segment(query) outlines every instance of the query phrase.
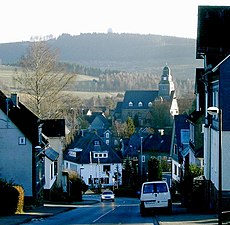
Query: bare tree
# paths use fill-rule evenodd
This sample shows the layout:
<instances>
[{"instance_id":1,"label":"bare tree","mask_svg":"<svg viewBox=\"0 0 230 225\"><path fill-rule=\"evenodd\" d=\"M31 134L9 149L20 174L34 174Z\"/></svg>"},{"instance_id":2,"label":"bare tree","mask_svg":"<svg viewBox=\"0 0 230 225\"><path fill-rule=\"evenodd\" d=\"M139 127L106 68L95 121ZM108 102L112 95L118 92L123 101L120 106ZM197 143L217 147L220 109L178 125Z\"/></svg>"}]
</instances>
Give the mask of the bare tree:
<instances>
[{"instance_id":1,"label":"bare tree","mask_svg":"<svg viewBox=\"0 0 230 225\"><path fill-rule=\"evenodd\" d=\"M62 69L58 63L58 54L57 50L53 50L48 46L47 42L39 40L31 43L26 54L20 59L20 65L23 71L18 71L14 78L18 84L21 92L26 94L29 106L40 118L55 118L56 113L59 109L63 107L62 103L63 92L70 83L73 77L73 75L68 74Z\"/></svg>"}]
</instances>

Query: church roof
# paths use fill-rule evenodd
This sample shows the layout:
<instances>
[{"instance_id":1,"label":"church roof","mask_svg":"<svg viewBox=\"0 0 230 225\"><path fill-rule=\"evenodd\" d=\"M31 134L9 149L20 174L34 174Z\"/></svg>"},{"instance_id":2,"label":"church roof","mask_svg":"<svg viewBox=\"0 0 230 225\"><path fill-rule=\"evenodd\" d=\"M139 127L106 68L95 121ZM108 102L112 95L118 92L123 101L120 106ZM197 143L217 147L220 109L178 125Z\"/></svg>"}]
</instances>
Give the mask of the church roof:
<instances>
[{"instance_id":1,"label":"church roof","mask_svg":"<svg viewBox=\"0 0 230 225\"><path fill-rule=\"evenodd\" d=\"M148 90L127 90L125 93L124 100L122 104L122 109L149 109L150 107L149 103L152 103L158 96L158 91Z\"/></svg>"},{"instance_id":2,"label":"church roof","mask_svg":"<svg viewBox=\"0 0 230 225\"><path fill-rule=\"evenodd\" d=\"M163 69L163 76L169 76L170 74L170 68L166 65Z\"/></svg>"}]
</instances>

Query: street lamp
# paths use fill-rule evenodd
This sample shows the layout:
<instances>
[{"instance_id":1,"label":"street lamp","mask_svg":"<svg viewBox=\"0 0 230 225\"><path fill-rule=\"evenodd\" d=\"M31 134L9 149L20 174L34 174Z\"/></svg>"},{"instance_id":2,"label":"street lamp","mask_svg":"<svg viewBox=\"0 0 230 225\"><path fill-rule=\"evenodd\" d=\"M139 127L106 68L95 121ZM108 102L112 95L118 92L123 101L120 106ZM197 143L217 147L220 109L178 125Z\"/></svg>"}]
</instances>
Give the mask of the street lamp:
<instances>
[{"instance_id":1,"label":"street lamp","mask_svg":"<svg viewBox=\"0 0 230 225\"><path fill-rule=\"evenodd\" d=\"M143 137L141 137L141 150L140 154L141 152L140 163L140 169L141 179L141 183L142 181L142 156L143 152L142 145Z\"/></svg>"},{"instance_id":2,"label":"street lamp","mask_svg":"<svg viewBox=\"0 0 230 225\"><path fill-rule=\"evenodd\" d=\"M218 114L219 124L219 175L219 184L218 201L218 224L222 225L222 110L216 107L209 107L207 110L208 114L212 115L213 116L217 116Z\"/></svg>"}]
</instances>

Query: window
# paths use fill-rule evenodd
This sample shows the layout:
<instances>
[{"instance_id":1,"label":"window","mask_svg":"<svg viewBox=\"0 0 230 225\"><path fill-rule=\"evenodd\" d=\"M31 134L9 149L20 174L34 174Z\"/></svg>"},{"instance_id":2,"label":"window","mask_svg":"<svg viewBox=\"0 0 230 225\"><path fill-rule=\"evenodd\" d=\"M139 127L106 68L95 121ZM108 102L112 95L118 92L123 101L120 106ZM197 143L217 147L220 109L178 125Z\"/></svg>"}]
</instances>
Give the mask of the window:
<instances>
[{"instance_id":1,"label":"window","mask_svg":"<svg viewBox=\"0 0 230 225\"><path fill-rule=\"evenodd\" d=\"M94 142L94 146L100 146L100 141L98 140L94 140L93 144Z\"/></svg>"},{"instance_id":2,"label":"window","mask_svg":"<svg viewBox=\"0 0 230 225\"><path fill-rule=\"evenodd\" d=\"M133 102L129 102L129 107L133 107Z\"/></svg>"},{"instance_id":3,"label":"window","mask_svg":"<svg viewBox=\"0 0 230 225\"><path fill-rule=\"evenodd\" d=\"M94 158L108 158L108 152L101 152L97 153L94 153L94 156L93 154Z\"/></svg>"},{"instance_id":4,"label":"window","mask_svg":"<svg viewBox=\"0 0 230 225\"><path fill-rule=\"evenodd\" d=\"M145 162L145 157L146 156L142 155L142 162Z\"/></svg>"},{"instance_id":5,"label":"window","mask_svg":"<svg viewBox=\"0 0 230 225\"><path fill-rule=\"evenodd\" d=\"M24 137L19 137L18 140L18 144L21 145L25 145L26 143L26 138Z\"/></svg>"},{"instance_id":6,"label":"window","mask_svg":"<svg viewBox=\"0 0 230 225\"><path fill-rule=\"evenodd\" d=\"M109 138L109 133L106 133L106 138Z\"/></svg>"},{"instance_id":7,"label":"window","mask_svg":"<svg viewBox=\"0 0 230 225\"><path fill-rule=\"evenodd\" d=\"M181 142L182 144L186 144L187 143L188 144L189 143L190 133L189 129L181 129Z\"/></svg>"},{"instance_id":8,"label":"window","mask_svg":"<svg viewBox=\"0 0 230 225\"><path fill-rule=\"evenodd\" d=\"M177 170L177 165L174 165L174 175L178 175Z\"/></svg>"},{"instance_id":9,"label":"window","mask_svg":"<svg viewBox=\"0 0 230 225\"><path fill-rule=\"evenodd\" d=\"M177 145L175 143L174 148L174 154L178 155L176 154L178 154L177 151Z\"/></svg>"},{"instance_id":10,"label":"window","mask_svg":"<svg viewBox=\"0 0 230 225\"><path fill-rule=\"evenodd\" d=\"M161 193L168 192L168 189L165 183L151 183L149 184L145 184L144 187L143 192L144 194L151 193Z\"/></svg>"},{"instance_id":11,"label":"window","mask_svg":"<svg viewBox=\"0 0 230 225\"><path fill-rule=\"evenodd\" d=\"M103 172L110 172L111 170L111 166L109 165L104 165L103 168Z\"/></svg>"},{"instance_id":12,"label":"window","mask_svg":"<svg viewBox=\"0 0 230 225\"><path fill-rule=\"evenodd\" d=\"M109 140L106 140L106 144L109 145Z\"/></svg>"},{"instance_id":13,"label":"window","mask_svg":"<svg viewBox=\"0 0 230 225\"><path fill-rule=\"evenodd\" d=\"M138 107L142 107L143 105L142 101L141 103L140 101L138 104Z\"/></svg>"},{"instance_id":14,"label":"window","mask_svg":"<svg viewBox=\"0 0 230 225\"><path fill-rule=\"evenodd\" d=\"M50 166L50 175L51 181L53 178L54 173L53 166L53 162Z\"/></svg>"},{"instance_id":15,"label":"window","mask_svg":"<svg viewBox=\"0 0 230 225\"><path fill-rule=\"evenodd\" d=\"M152 107L153 104L151 103L153 102L149 102L148 105L148 107Z\"/></svg>"}]
</instances>

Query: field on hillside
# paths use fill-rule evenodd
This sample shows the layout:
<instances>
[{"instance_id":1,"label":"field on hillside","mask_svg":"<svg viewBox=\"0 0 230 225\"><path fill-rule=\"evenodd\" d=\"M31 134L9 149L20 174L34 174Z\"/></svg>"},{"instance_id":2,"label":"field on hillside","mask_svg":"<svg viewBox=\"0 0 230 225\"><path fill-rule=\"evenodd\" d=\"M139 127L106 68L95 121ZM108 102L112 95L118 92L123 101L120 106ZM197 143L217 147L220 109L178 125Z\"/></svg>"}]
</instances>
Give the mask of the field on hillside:
<instances>
[{"instance_id":1,"label":"field on hillside","mask_svg":"<svg viewBox=\"0 0 230 225\"><path fill-rule=\"evenodd\" d=\"M5 86L11 89L15 86L14 82L13 81L13 76L15 76L15 67L0 65L0 82L2 86ZM117 94L117 92L91 92L73 91L66 91L69 93L73 94L73 95L82 99L88 99L92 97L98 97L98 96L102 97L102 98L106 96L110 97L118 95ZM75 82L82 81L88 81L96 78L90 76L84 75L76 75Z\"/></svg>"}]
</instances>

